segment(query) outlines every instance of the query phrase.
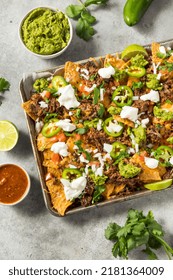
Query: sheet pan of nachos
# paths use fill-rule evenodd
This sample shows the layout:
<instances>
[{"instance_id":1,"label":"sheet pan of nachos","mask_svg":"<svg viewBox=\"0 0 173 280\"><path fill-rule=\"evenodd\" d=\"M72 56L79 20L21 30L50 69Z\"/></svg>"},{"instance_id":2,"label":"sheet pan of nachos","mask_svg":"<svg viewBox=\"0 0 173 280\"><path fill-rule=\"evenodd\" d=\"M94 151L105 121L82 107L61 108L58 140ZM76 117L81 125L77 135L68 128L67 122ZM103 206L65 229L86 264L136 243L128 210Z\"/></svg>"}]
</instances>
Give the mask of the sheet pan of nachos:
<instances>
[{"instance_id":1,"label":"sheet pan of nachos","mask_svg":"<svg viewBox=\"0 0 173 280\"><path fill-rule=\"evenodd\" d=\"M172 189L173 163L173 41L154 43L145 47L145 51L127 52L122 56L120 52L78 62L69 61L60 67L25 75L20 84L20 93L23 101L22 106L25 112L35 158L37 163L44 200L49 211L56 216L62 216L85 210L92 207L99 206L139 197L153 193L153 190L160 190L168 186Z\"/></svg>"}]
</instances>

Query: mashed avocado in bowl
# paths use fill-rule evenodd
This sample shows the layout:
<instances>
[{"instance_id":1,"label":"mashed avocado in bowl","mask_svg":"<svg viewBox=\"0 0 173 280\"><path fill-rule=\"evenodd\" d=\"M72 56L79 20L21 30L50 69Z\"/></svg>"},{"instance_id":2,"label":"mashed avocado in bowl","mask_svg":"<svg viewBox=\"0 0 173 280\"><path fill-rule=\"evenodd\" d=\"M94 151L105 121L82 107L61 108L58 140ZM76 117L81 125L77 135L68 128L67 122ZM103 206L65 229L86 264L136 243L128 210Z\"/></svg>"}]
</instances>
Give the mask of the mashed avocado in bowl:
<instances>
[{"instance_id":1,"label":"mashed avocado in bowl","mask_svg":"<svg viewBox=\"0 0 173 280\"><path fill-rule=\"evenodd\" d=\"M20 25L20 38L27 49L31 52L43 58L52 58L57 56L64 52L69 45L71 41L72 37L72 27L70 21L66 15L60 10L46 7L39 7L32 10L28 13L22 21Z\"/></svg>"}]
</instances>

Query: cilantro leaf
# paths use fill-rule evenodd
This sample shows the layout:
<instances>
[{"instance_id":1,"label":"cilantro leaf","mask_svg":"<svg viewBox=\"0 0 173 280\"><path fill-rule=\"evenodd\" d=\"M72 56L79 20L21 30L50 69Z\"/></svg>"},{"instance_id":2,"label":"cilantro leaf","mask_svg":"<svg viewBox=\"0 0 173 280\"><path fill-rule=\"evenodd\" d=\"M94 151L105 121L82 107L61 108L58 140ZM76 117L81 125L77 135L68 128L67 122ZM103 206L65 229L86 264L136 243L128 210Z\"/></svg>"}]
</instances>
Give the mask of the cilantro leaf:
<instances>
[{"instance_id":1,"label":"cilantro leaf","mask_svg":"<svg viewBox=\"0 0 173 280\"><path fill-rule=\"evenodd\" d=\"M140 81L138 82L133 82L132 89L133 90L137 89L141 89L144 85L144 83Z\"/></svg>"},{"instance_id":2,"label":"cilantro leaf","mask_svg":"<svg viewBox=\"0 0 173 280\"><path fill-rule=\"evenodd\" d=\"M173 71L173 63L172 63L165 61L163 65L159 66L159 70L168 70L168 72L169 72Z\"/></svg>"},{"instance_id":3,"label":"cilantro leaf","mask_svg":"<svg viewBox=\"0 0 173 280\"><path fill-rule=\"evenodd\" d=\"M0 92L2 92L2 93L6 91L7 90L9 90L10 86L10 84L5 78L1 77L0 78Z\"/></svg>"},{"instance_id":4,"label":"cilantro leaf","mask_svg":"<svg viewBox=\"0 0 173 280\"><path fill-rule=\"evenodd\" d=\"M76 133L81 135L85 134L88 130L88 128L87 127L83 127L81 128L77 128L75 131Z\"/></svg>"},{"instance_id":5,"label":"cilantro leaf","mask_svg":"<svg viewBox=\"0 0 173 280\"><path fill-rule=\"evenodd\" d=\"M79 17L81 14L81 13L84 9L85 8L81 5L70 5L66 8L65 12L66 11L67 16L71 17L69 18L74 18L74 19Z\"/></svg>"},{"instance_id":6,"label":"cilantro leaf","mask_svg":"<svg viewBox=\"0 0 173 280\"><path fill-rule=\"evenodd\" d=\"M105 112L105 108L103 104L101 102L99 105L100 107L98 111L98 115L101 119L102 118Z\"/></svg>"},{"instance_id":7,"label":"cilantro leaf","mask_svg":"<svg viewBox=\"0 0 173 280\"><path fill-rule=\"evenodd\" d=\"M98 104L99 99L100 95L100 90L96 87L95 86L94 91L93 103L94 105Z\"/></svg>"},{"instance_id":8,"label":"cilantro leaf","mask_svg":"<svg viewBox=\"0 0 173 280\"><path fill-rule=\"evenodd\" d=\"M96 18L95 17L91 15L89 11L84 10L83 12L82 10L81 17L81 18L85 20L90 24L94 24L96 22Z\"/></svg>"},{"instance_id":9,"label":"cilantro leaf","mask_svg":"<svg viewBox=\"0 0 173 280\"><path fill-rule=\"evenodd\" d=\"M96 186L95 189L93 196L92 202L93 204L100 201L102 198L102 194L105 190L105 186L103 185L98 185L100 186Z\"/></svg>"},{"instance_id":10,"label":"cilantro leaf","mask_svg":"<svg viewBox=\"0 0 173 280\"><path fill-rule=\"evenodd\" d=\"M116 240L117 238L117 233L120 229L121 228L118 224L114 223L110 223L106 229L105 230L105 238L109 240Z\"/></svg>"},{"instance_id":11,"label":"cilantro leaf","mask_svg":"<svg viewBox=\"0 0 173 280\"><path fill-rule=\"evenodd\" d=\"M120 255L119 250L119 242L117 242L113 245L112 252L112 253L115 258Z\"/></svg>"},{"instance_id":12,"label":"cilantro leaf","mask_svg":"<svg viewBox=\"0 0 173 280\"><path fill-rule=\"evenodd\" d=\"M95 32L93 28L85 19L81 18L79 18L76 26L76 33L78 36L86 41L87 41L93 36Z\"/></svg>"}]
</instances>

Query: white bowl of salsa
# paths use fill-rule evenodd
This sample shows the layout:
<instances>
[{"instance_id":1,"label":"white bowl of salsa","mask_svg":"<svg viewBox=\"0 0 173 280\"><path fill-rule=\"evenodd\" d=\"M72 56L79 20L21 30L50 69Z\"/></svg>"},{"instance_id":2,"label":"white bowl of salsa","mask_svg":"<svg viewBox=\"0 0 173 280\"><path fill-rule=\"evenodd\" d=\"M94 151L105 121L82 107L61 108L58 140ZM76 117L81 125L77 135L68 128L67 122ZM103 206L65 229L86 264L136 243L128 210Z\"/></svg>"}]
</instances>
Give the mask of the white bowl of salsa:
<instances>
[{"instance_id":1,"label":"white bowl of salsa","mask_svg":"<svg viewBox=\"0 0 173 280\"><path fill-rule=\"evenodd\" d=\"M73 35L73 29L70 20L67 15L60 10L50 7L38 7L29 11L24 17L21 21L19 27L19 38L22 44L26 50L40 58L45 59L51 59L56 57L62 54L69 46L71 42Z\"/></svg>"},{"instance_id":2,"label":"white bowl of salsa","mask_svg":"<svg viewBox=\"0 0 173 280\"><path fill-rule=\"evenodd\" d=\"M31 182L30 183L30 178L26 170L20 166L12 163L8 163L4 164L1 164L0 167L0 205L15 205L19 203L24 200L24 199L27 195L29 193Z\"/></svg>"}]
</instances>

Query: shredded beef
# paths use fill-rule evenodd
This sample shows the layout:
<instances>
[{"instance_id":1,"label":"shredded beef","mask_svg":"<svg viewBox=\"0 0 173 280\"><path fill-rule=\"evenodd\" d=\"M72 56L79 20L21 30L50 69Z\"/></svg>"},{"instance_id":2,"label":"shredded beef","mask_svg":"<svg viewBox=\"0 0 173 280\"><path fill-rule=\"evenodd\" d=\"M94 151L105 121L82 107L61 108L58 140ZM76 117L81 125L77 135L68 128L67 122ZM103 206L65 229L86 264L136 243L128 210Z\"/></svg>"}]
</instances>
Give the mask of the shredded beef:
<instances>
[{"instance_id":1,"label":"shredded beef","mask_svg":"<svg viewBox=\"0 0 173 280\"><path fill-rule=\"evenodd\" d=\"M165 103L167 99L168 101L169 99L172 103L173 101L173 84L171 79L169 79L165 81L163 85L163 88L160 92L159 90L161 101L161 103Z\"/></svg>"},{"instance_id":2,"label":"shredded beef","mask_svg":"<svg viewBox=\"0 0 173 280\"><path fill-rule=\"evenodd\" d=\"M82 119L85 120L92 120L93 118L97 118L98 116L99 105L95 104L97 105L92 104L90 101L86 100L82 100L80 105L79 107L81 110Z\"/></svg>"},{"instance_id":3,"label":"shredded beef","mask_svg":"<svg viewBox=\"0 0 173 280\"><path fill-rule=\"evenodd\" d=\"M154 144L158 143L156 144L160 145L162 141L162 137L161 135L157 129L154 125L150 125L147 129L147 142L148 144L152 143L150 144Z\"/></svg>"},{"instance_id":4,"label":"shredded beef","mask_svg":"<svg viewBox=\"0 0 173 280\"><path fill-rule=\"evenodd\" d=\"M81 199L81 205L85 207L91 205L94 191L94 185L93 181L90 180L90 178L88 178L87 184L85 188L84 193Z\"/></svg>"}]
</instances>

